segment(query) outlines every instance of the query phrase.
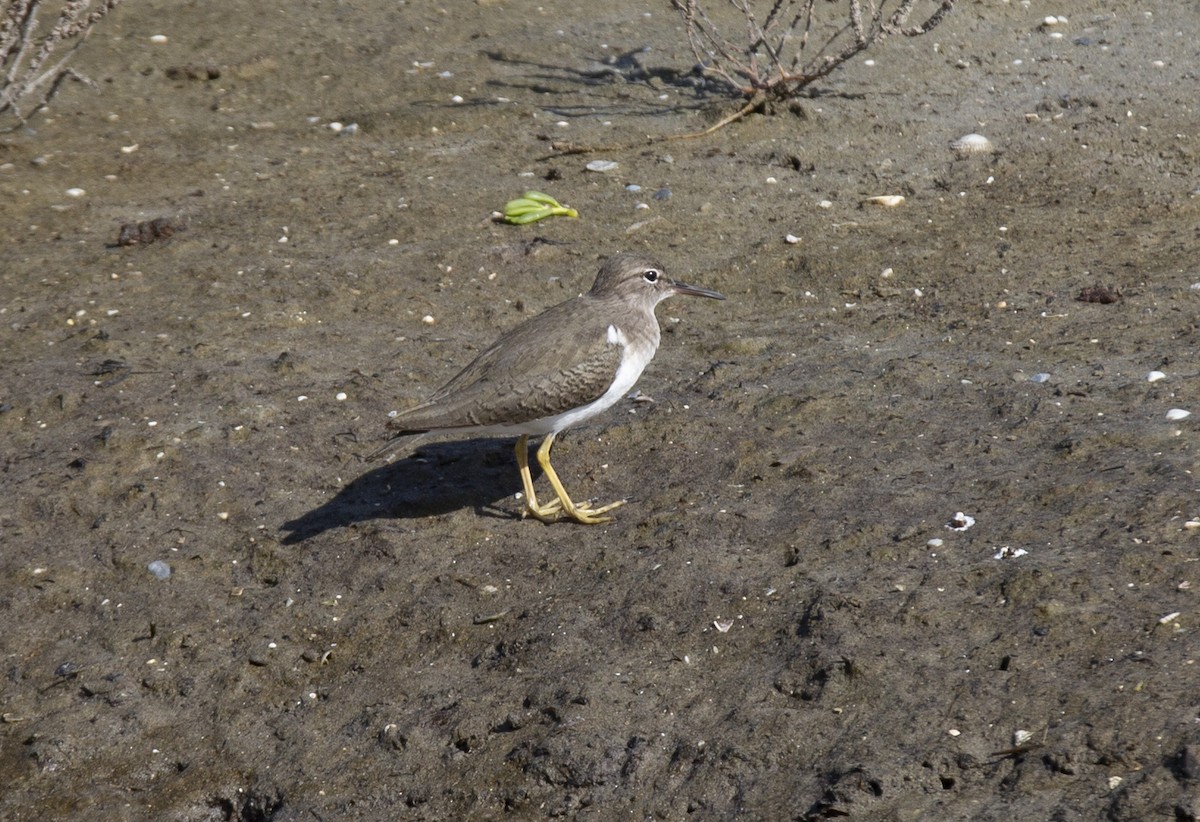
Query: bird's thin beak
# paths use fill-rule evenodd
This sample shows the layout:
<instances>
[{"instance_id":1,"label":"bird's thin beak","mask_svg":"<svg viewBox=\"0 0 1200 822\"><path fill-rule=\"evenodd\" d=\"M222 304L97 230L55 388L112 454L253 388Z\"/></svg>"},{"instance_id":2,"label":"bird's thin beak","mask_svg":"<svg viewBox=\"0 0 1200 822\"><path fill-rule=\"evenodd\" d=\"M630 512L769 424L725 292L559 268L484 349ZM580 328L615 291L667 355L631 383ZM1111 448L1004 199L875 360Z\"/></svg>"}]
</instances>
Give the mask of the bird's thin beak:
<instances>
[{"instance_id":1,"label":"bird's thin beak","mask_svg":"<svg viewBox=\"0 0 1200 822\"><path fill-rule=\"evenodd\" d=\"M722 294L714 290L691 285L680 281L673 281L672 286L674 293L679 294L706 297L721 300L727 299Z\"/></svg>"}]
</instances>

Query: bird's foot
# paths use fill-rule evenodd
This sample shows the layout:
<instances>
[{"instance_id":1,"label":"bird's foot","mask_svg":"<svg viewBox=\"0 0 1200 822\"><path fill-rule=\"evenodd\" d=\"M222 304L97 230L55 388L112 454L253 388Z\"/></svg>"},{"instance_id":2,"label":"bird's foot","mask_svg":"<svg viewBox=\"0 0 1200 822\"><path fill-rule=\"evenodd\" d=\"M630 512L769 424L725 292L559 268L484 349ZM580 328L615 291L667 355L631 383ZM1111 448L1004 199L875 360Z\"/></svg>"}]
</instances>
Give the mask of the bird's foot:
<instances>
[{"instance_id":1,"label":"bird's foot","mask_svg":"<svg viewBox=\"0 0 1200 822\"><path fill-rule=\"evenodd\" d=\"M593 509L591 502L575 503L569 499L555 499L543 505L528 504L524 513L543 522L553 522L566 518L582 524L601 524L613 521L612 517L602 515L624 504L627 500L619 500Z\"/></svg>"}]
</instances>

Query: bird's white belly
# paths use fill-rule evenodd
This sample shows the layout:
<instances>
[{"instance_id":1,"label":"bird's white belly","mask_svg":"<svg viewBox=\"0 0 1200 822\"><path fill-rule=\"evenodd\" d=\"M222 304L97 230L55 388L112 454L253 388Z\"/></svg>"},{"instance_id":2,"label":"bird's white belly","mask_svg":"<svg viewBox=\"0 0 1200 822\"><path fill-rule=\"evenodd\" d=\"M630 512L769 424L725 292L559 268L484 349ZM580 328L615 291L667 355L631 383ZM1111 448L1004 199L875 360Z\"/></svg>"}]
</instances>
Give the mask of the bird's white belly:
<instances>
[{"instance_id":1,"label":"bird's white belly","mask_svg":"<svg viewBox=\"0 0 1200 822\"><path fill-rule=\"evenodd\" d=\"M652 348L647 355L638 352L646 350L639 347L630 346L624 334L614 326L610 326L608 332L609 343L623 346L623 356L613 381L603 395L590 403L556 415L507 427L507 432L524 434L543 435L564 430L603 412L621 400L635 385L654 353Z\"/></svg>"}]
</instances>

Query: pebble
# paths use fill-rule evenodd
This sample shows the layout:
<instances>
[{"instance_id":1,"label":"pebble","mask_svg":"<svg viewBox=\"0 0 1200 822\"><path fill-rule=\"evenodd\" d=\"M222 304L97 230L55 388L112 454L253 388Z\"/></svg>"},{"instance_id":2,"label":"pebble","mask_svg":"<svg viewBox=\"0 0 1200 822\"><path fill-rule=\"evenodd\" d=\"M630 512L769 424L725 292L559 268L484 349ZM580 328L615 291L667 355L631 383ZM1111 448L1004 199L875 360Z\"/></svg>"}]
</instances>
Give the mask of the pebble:
<instances>
[{"instance_id":1,"label":"pebble","mask_svg":"<svg viewBox=\"0 0 1200 822\"><path fill-rule=\"evenodd\" d=\"M156 560L151 562L147 565L147 569L156 577L161 580L166 580L171 576L172 570L169 564L161 560Z\"/></svg>"},{"instance_id":2,"label":"pebble","mask_svg":"<svg viewBox=\"0 0 1200 822\"><path fill-rule=\"evenodd\" d=\"M617 169L619 164L617 162L609 160L594 160L587 163L585 167L588 171L598 172L602 173L611 171Z\"/></svg>"},{"instance_id":3,"label":"pebble","mask_svg":"<svg viewBox=\"0 0 1200 822\"><path fill-rule=\"evenodd\" d=\"M1029 377L1029 381L1035 383L1044 383L1050 381L1051 375L1045 372L1035 374Z\"/></svg>"},{"instance_id":4,"label":"pebble","mask_svg":"<svg viewBox=\"0 0 1200 822\"><path fill-rule=\"evenodd\" d=\"M905 197L901 195L880 195L867 198L862 202L868 205L872 205L884 207L895 207L905 203Z\"/></svg>"},{"instance_id":5,"label":"pebble","mask_svg":"<svg viewBox=\"0 0 1200 822\"><path fill-rule=\"evenodd\" d=\"M85 189L77 187L73 187L66 190L66 195L75 198L83 197L86 193Z\"/></svg>"},{"instance_id":6,"label":"pebble","mask_svg":"<svg viewBox=\"0 0 1200 822\"><path fill-rule=\"evenodd\" d=\"M665 187L658 190L652 195L655 200L667 200L672 196L672 192L669 187Z\"/></svg>"},{"instance_id":7,"label":"pebble","mask_svg":"<svg viewBox=\"0 0 1200 822\"><path fill-rule=\"evenodd\" d=\"M634 193L642 191L642 186L635 184L629 184L625 186L625 190Z\"/></svg>"}]
</instances>

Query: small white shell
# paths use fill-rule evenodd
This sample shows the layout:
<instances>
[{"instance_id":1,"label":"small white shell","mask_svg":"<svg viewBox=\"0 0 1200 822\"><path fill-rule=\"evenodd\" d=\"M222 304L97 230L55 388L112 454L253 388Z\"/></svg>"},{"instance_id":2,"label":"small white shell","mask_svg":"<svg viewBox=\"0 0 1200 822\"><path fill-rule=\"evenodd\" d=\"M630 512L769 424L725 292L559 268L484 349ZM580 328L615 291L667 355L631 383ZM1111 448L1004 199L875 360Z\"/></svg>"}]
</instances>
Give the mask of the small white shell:
<instances>
[{"instance_id":1,"label":"small white shell","mask_svg":"<svg viewBox=\"0 0 1200 822\"><path fill-rule=\"evenodd\" d=\"M976 133L969 133L951 142L950 148L960 155L967 156L992 152L994 147L991 141L983 135Z\"/></svg>"},{"instance_id":2,"label":"small white shell","mask_svg":"<svg viewBox=\"0 0 1200 822\"><path fill-rule=\"evenodd\" d=\"M901 195L880 195L867 198L863 201L865 204L886 207L896 207L905 202L905 197Z\"/></svg>"},{"instance_id":3,"label":"small white shell","mask_svg":"<svg viewBox=\"0 0 1200 822\"><path fill-rule=\"evenodd\" d=\"M1190 416L1192 412L1182 409L1176 408L1169 410L1166 414L1166 419L1173 421L1177 421L1182 420Z\"/></svg>"},{"instance_id":4,"label":"small white shell","mask_svg":"<svg viewBox=\"0 0 1200 822\"><path fill-rule=\"evenodd\" d=\"M1147 380L1150 382L1155 382L1166 378L1166 374L1161 371L1156 370L1150 371L1147 375Z\"/></svg>"},{"instance_id":5,"label":"small white shell","mask_svg":"<svg viewBox=\"0 0 1200 822\"><path fill-rule=\"evenodd\" d=\"M607 160L594 160L587 163L585 167L588 171L598 172L602 173L614 170L618 167L618 162Z\"/></svg>"},{"instance_id":6,"label":"small white shell","mask_svg":"<svg viewBox=\"0 0 1200 822\"><path fill-rule=\"evenodd\" d=\"M962 512L956 512L954 516L950 522L946 524L946 528L955 531L965 531L971 528L976 522L975 518L968 515Z\"/></svg>"}]
</instances>

